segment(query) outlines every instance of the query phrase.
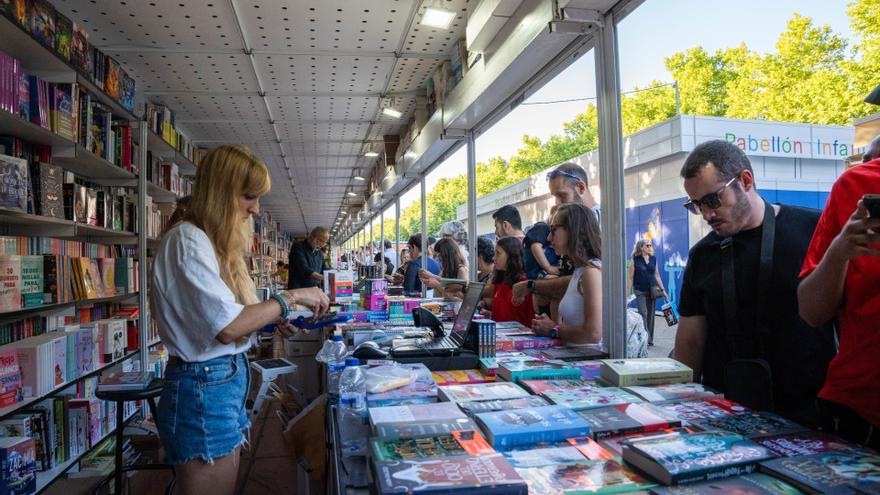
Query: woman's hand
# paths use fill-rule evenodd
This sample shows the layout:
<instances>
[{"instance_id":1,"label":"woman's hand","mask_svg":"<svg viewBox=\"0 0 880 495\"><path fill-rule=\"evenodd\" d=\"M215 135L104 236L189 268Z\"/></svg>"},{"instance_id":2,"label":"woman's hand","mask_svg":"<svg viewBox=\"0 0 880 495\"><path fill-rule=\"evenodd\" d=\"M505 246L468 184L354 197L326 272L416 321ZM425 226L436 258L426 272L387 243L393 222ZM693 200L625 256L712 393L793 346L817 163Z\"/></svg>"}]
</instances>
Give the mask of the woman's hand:
<instances>
[{"instance_id":1,"label":"woman's hand","mask_svg":"<svg viewBox=\"0 0 880 495\"><path fill-rule=\"evenodd\" d=\"M536 316L532 323L532 328L535 333L540 336L549 336L551 330L557 324L549 316L545 314L541 314Z\"/></svg>"},{"instance_id":2,"label":"woman's hand","mask_svg":"<svg viewBox=\"0 0 880 495\"><path fill-rule=\"evenodd\" d=\"M440 286L438 278L436 276L424 269L420 269L419 274L419 278L422 283L431 288L435 289Z\"/></svg>"},{"instance_id":3,"label":"woman's hand","mask_svg":"<svg viewBox=\"0 0 880 495\"><path fill-rule=\"evenodd\" d=\"M329 309L329 299L325 293L320 289L315 286L310 288L305 288L289 290L282 293L289 306L292 307L297 304L307 307L317 316L323 315Z\"/></svg>"},{"instance_id":4,"label":"woman's hand","mask_svg":"<svg viewBox=\"0 0 880 495\"><path fill-rule=\"evenodd\" d=\"M275 323L275 328L276 332L280 334L283 338L287 338L295 335L298 331L298 329L290 323L287 319L283 318L278 318Z\"/></svg>"}]
</instances>

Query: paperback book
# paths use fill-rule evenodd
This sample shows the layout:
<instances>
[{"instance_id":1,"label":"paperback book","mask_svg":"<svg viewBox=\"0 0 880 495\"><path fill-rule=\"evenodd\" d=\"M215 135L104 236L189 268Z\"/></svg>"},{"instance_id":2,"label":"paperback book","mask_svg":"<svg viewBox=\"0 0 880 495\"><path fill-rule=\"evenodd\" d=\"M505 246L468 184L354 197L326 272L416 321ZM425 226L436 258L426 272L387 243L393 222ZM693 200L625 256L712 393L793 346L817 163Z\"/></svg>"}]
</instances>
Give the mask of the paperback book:
<instances>
[{"instance_id":1,"label":"paperback book","mask_svg":"<svg viewBox=\"0 0 880 495\"><path fill-rule=\"evenodd\" d=\"M625 390L640 397L649 402L658 402L688 400L694 400L717 397L721 397L721 394L715 390L698 383L676 383L672 384L664 384L653 386L636 386L624 387Z\"/></svg>"},{"instance_id":2,"label":"paperback book","mask_svg":"<svg viewBox=\"0 0 880 495\"><path fill-rule=\"evenodd\" d=\"M830 434L816 431L806 431L801 432L768 436L758 438L754 441L760 444L782 457L790 457L838 451L863 450L860 446Z\"/></svg>"},{"instance_id":3,"label":"paperback book","mask_svg":"<svg viewBox=\"0 0 880 495\"><path fill-rule=\"evenodd\" d=\"M146 389L154 379L155 375L152 371L146 372L126 372L116 371L105 377L102 378L98 385L98 391L134 391Z\"/></svg>"},{"instance_id":4,"label":"paperback book","mask_svg":"<svg viewBox=\"0 0 880 495\"><path fill-rule=\"evenodd\" d=\"M593 385L573 389L545 391L542 395L552 403L564 406L579 411L614 405L638 403L643 402L641 399L617 387L598 387Z\"/></svg>"},{"instance_id":5,"label":"paperback book","mask_svg":"<svg viewBox=\"0 0 880 495\"><path fill-rule=\"evenodd\" d=\"M587 387L596 387L595 382L589 380L579 379L555 379L551 380L522 380L518 383L534 394L539 395L551 391L556 391L577 389Z\"/></svg>"},{"instance_id":6,"label":"paperback book","mask_svg":"<svg viewBox=\"0 0 880 495\"><path fill-rule=\"evenodd\" d=\"M670 358L645 358L641 359L624 359L602 360L600 376L612 385L621 387L664 384L671 383L688 383L693 381L693 373L691 369L683 364Z\"/></svg>"},{"instance_id":7,"label":"paperback book","mask_svg":"<svg viewBox=\"0 0 880 495\"><path fill-rule=\"evenodd\" d=\"M438 386L459 385L464 385L494 382L496 377L487 375L478 369L470 369L468 370L460 370L438 371L433 372L432 376Z\"/></svg>"},{"instance_id":8,"label":"paperback book","mask_svg":"<svg viewBox=\"0 0 880 495\"><path fill-rule=\"evenodd\" d=\"M496 453L477 430L461 430L449 434L411 439L372 439L371 444L374 458L380 461L399 460L417 460L432 459L440 457L449 457L475 455L488 455Z\"/></svg>"},{"instance_id":9,"label":"paperback book","mask_svg":"<svg viewBox=\"0 0 880 495\"><path fill-rule=\"evenodd\" d=\"M771 459L776 456L766 448L738 435L721 432L703 432L701 433L677 433L630 440L623 443L623 459L665 485L673 485L724 478L754 472L759 462Z\"/></svg>"},{"instance_id":10,"label":"paperback book","mask_svg":"<svg viewBox=\"0 0 880 495\"><path fill-rule=\"evenodd\" d=\"M832 451L823 453L769 460L761 463L761 470L774 476L782 479L811 494L842 494L855 493L854 488L855 483L880 483L880 454L861 451Z\"/></svg>"},{"instance_id":11,"label":"paperback book","mask_svg":"<svg viewBox=\"0 0 880 495\"><path fill-rule=\"evenodd\" d=\"M455 419L437 420L421 422L400 422L382 423L374 426L374 433L377 438L386 439L404 439L428 437L450 434L456 431L477 430L477 425L469 418L463 419Z\"/></svg>"},{"instance_id":12,"label":"paperback book","mask_svg":"<svg viewBox=\"0 0 880 495\"><path fill-rule=\"evenodd\" d=\"M568 362L594 360L604 359L608 357L608 353L598 349L585 346L583 347L558 347L541 350L541 354L548 360L559 360Z\"/></svg>"},{"instance_id":13,"label":"paperback book","mask_svg":"<svg viewBox=\"0 0 880 495\"><path fill-rule=\"evenodd\" d=\"M758 473L746 475L707 482L703 482L673 487L663 487L653 488L650 492L656 495L781 495L801 495L801 491L785 482L767 475Z\"/></svg>"},{"instance_id":14,"label":"paperback book","mask_svg":"<svg viewBox=\"0 0 880 495\"><path fill-rule=\"evenodd\" d=\"M522 445L528 445L541 442L552 442L559 441L569 438L589 435L589 426L587 422L572 410L561 406L544 406L533 408L483 413L477 414L475 418L485 434L490 444L499 449L505 449Z\"/></svg>"},{"instance_id":15,"label":"paperback book","mask_svg":"<svg viewBox=\"0 0 880 495\"><path fill-rule=\"evenodd\" d=\"M645 438L676 433L691 433L697 431L682 427L680 428L673 428L652 432L637 433L614 437L609 437L596 441L600 446L614 457L622 457L623 453L623 443L633 439Z\"/></svg>"},{"instance_id":16,"label":"paperback book","mask_svg":"<svg viewBox=\"0 0 880 495\"><path fill-rule=\"evenodd\" d=\"M529 396L529 393L515 383L499 381L490 383L467 385L452 385L439 388L439 396L441 401L458 402L492 400L516 398L521 398Z\"/></svg>"},{"instance_id":17,"label":"paperback book","mask_svg":"<svg viewBox=\"0 0 880 495\"><path fill-rule=\"evenodd\" d=\"M662 411L649 404L644 404L622 404L597 408L581 412L581 416L589 422L592 432L592 437L597 440L608 437L626 435L636 433L648 433L681 426L681 420L671 419Z\"/></svg>"},{"instance_id":18,"label":"paperback book","mask_svg":"<svg viewBox=\"0 0 880 495\"><path fill-rule=\"evenodd\" d=\"M584 461L575 463L547 465L540 467L517 468L516 471L525 479L529 486L529 494L534 495L578 495L626 493L649 488L656 485L641 476L631 471L615 460Z\"/></svg>"},{"instance_id":19,"label":"paperback book","mask_svg":"<svg viewBox=\"0 0 880 495\"><path fill-rule=\"evenodd\" d=\"M752 438L802 432L806 432L807 428L772 413L750 411L745 413L708 419L693 422L694 426L704 430L720 430L738 434L748 438Z\"/></svg>"},{"instance_id":20,"label":"paperback book","mask_svg":"<svg viewBox=\"0 0 880 495\"><path fill-rule=\"evenodd\" d=\"M444 494L484 494L507 495L528 495L528 487L514 469L500 454L491 455L425 460L377 461L375 471L380 494L415 493Z\"/></svg>"},{"instance_id":21,"label":"paperback book","mask_svg":"<svg viewBox=\"0 0 880 495\"><path fill-rule=\"evenodd\" d=\"M478 401L462 402L458 403L459 407L469 416L474 416L475 414L496 411L522 409L551 405L544 398L534 395L529 396L511 399L502 399L483 401Z\"/></svg>"},{"instance_id":22,"label":"paperback book","mask_svg":"<svg viewBox=\"0 0 880 495\"><path fill-rule=\"evenodd\" d=\"M575 379L580 378L580 370L559 363L555 363L529 358L521 358L515 360L499 361L499 365L496 375L506 380L512 382L529 379L557 379L568 378Z\"/></svg>"},{"instance_id":23,"label":"paperback book","mask_svg":"<svg viewBox=\"0 0 880 495\"><path fill-rule=\"evenodd\" d=\"M520 468L544 466L552 464L582 462L586 459L582 453L575 447L565 441L560 442L542 443L532 445L517 447L502 451L502 455L509 461L514 468Z\"/></svg>"},{"instance_id":24,"label":"paperback book","mask_svg":"<svg viewBox=\"0 0 880 495\"><path fill-rule=\"evenodd\" d=\"M736 414L741 414L748 411L747 408L727 399L719 398L711 398L702 400L692 401L676 402L657 404L657 406L666 411L672 416L682 421L683 426L687 426L693 422L697 421L724 417Z\"/></svg>"}]
</instances>

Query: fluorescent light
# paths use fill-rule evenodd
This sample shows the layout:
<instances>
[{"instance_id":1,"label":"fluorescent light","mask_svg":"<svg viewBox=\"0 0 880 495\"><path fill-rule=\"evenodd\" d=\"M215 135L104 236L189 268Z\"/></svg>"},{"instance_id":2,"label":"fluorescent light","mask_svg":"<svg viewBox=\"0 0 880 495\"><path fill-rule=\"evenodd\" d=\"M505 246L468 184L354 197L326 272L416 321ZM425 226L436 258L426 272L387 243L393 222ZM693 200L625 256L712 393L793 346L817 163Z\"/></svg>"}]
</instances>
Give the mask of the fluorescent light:
<instances>
[{"instance_id":1,"label":"fluorescent light","mask_svg":"<svg viewBox=\"0 0 880 495\"><path fill-rule=\"evenodd\" d=\"M354 176L353 179L356 180L360 181L364 181L367 179L364 177L358 176Z\"/></svg>"},{"instance_id":2,"label":"fluorescent light","mask_svg":"<svg viewBox=\"0 0 880 495\"><path fill-rule=\"evenodd\" d=\"M427 7L422 15L422 18L420 24L441 29L447 29L450 25L455 17L455 13L446 9L431 7Z\"/></svg>"},{"instance_id":3,"label":"fluorescent light","mask_svg":"<svg viewBox=\"0 0 880 495\"><path fill-rule=\"evenodd\" d=\"M379 153L374 151L369 151L364 154L365 157L378 157Z\"/></svg>"},{"instance_id":4,"label":"fluorescent light","mask_svg":"<svg viewBox=\"0 0 880 495\"><path fill-rule=\"evenodd\" d=\"M348 193L347 191L347 195L351 197L357 196L357 194L353 192L349 191Z\"/></svg>"},{"instance_id":5,"label":"fluorescent light","mask_svg":"<svg viewBox=\"0 0 880 495\"><path fill-rule=\"evenodd\" d=\"M392 108L387 107L382 110L383 115L394 118L399 118L402 116L402 112L399 111L393 108Z\"/></svg>"}]
</instances>

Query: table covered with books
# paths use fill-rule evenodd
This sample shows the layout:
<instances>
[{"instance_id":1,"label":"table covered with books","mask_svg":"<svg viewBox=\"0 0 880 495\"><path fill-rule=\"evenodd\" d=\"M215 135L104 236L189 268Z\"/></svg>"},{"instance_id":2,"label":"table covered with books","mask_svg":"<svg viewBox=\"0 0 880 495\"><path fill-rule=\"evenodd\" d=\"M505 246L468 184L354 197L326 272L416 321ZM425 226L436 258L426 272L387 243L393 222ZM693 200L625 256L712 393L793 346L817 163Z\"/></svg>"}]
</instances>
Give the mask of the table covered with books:
<instances>
[{"instance_id":1,"label":"table covered with books","mask_svg":"<svg viewBox=\"0 0 880 495\"><path fill-rule=\"evenodd\" d=\"M720 393L693 381L692 369L670 358L597 359L593 350L561 347L561 342L537 336L517 323L491 323L495 347L481 354L478 368L453 370L431 370L419 362L399 363L392 359L360 361L366 377L366 407L361 424L342 414L343 405L328 408L327 428L330 460L327 485L329 493L478 493L529 494L635 493L675 494L726 493L784 494L807 493L877 493L880 488L880 455L824 432L814 431L770 412L754 411L724 398ZM353 322L337 326L349 344L381 326L381 322Z\"/></svg>"}]
</instances>

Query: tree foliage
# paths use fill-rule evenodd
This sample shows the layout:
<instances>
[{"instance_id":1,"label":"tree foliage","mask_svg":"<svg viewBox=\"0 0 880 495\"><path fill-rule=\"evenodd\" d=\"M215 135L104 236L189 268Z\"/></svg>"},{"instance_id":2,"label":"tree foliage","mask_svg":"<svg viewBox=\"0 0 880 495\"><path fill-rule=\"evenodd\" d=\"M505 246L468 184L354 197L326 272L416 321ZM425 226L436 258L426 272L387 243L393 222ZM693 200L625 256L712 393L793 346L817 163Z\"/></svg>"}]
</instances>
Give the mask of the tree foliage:
<instances>
[{"instance_id":1,"label":"tree foliage","mask_svg":"<svg viewBox=\"0 0 880 495\"><path fill-rule=\"evenodd\" d=\"M666 57L665 66L676 86L666 82L654 81L645 88L637 88L621 97L621 115L624 135L632 134L676 115L676 88L679 94L681 114L841 125L851 125L852 119L877 111L861 100L880 82L880 0L855 0L848 5L847 12L854 35L853 45L827 25L817 25L809 18L795 13L779 36L773 53L761 54L750 50L745 43L709 53L700 45ZM477 195L482 196L594 149L599 145L596 105L590 104L571 121L563 124L563 132L543 140L525 134L514 155L508 158L496 157L477 165ZM444 222L455 219L457 207L467 201L467 181L464 175L441 179L427 197L427 231L434 234ZM418 201L401 211L401 241L421 229L420 205ZM386 237L393 236L394 222L386 219ZM378 241L378 229L374 228L374 238Z\"/></svg>"}]
</instances>

